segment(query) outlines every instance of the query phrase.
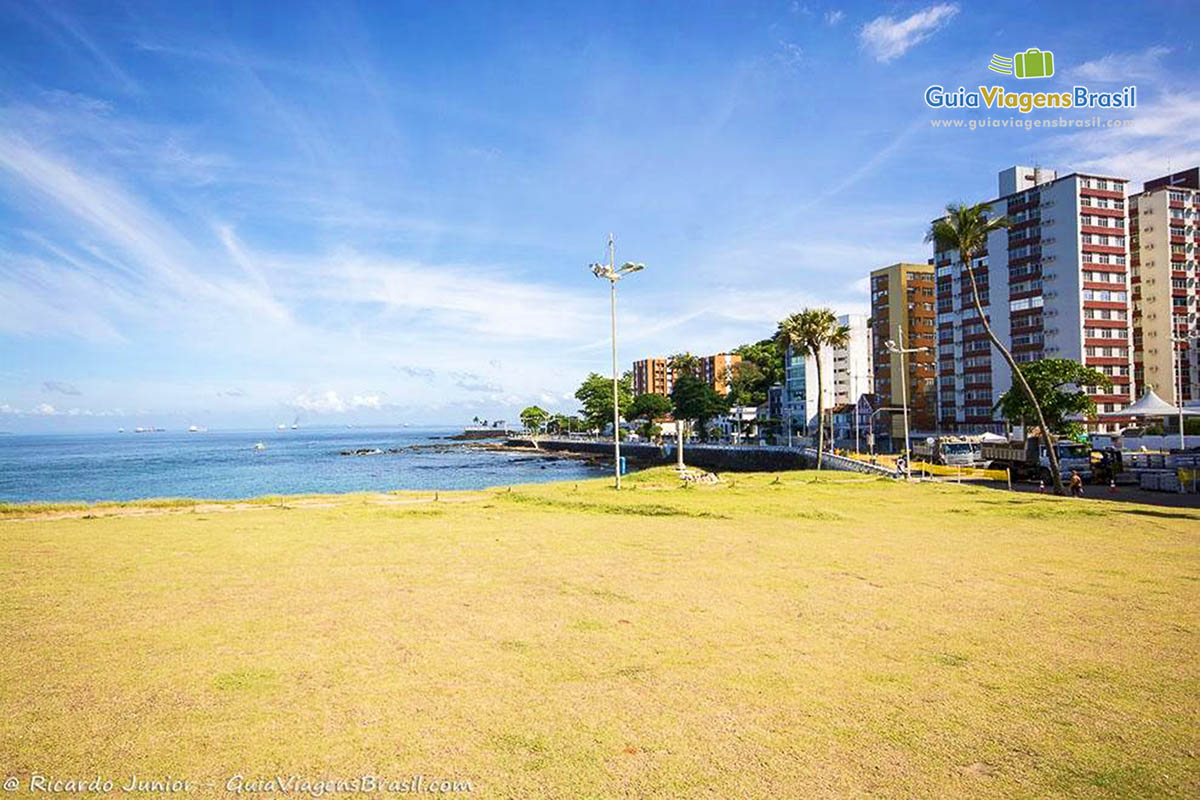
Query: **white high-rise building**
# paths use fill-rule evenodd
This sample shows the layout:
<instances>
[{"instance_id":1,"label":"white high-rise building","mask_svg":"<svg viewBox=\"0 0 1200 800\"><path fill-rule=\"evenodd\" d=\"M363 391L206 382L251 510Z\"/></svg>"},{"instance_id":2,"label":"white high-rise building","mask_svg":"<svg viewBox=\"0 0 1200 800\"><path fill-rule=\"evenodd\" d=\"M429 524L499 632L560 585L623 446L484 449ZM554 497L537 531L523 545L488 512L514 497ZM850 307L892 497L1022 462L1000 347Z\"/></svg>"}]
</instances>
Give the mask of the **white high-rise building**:
<instances>
[{"instance_id":1,"label":"white high-rise building","mask_svg":"<svg viewBox=\"0 0 1200 800\"><path fill-rule=\"evenodd\" d=\"M973 264L983 306L997 337L1008 345L1017 363L1027 363L1044 358L1068 358L1107 374L1113 388L1085 387L1101 412L1119 411L1133 400L1132 353L1124 178L1074 173L1061 176L1050 170L1015 166L999 174L999 197L990 201L992 214L1006 216L1011 225L990 235L986 251ZM935 250L937 291L938 417L941 428L966 432L1004 429L994 404L1011 385L1010 371L988 340L972 303L969 279L955 253ZM1101 431L1119 426L1121 420L1094 423Z\"/></svg>"},{"instance_id":2,"label":"white high-rise building","mask_svg":"<svg viewBox=\"0 0 1200 800\"><path fill-rule=\"evenodd\" d=\"M873 387L870 330L867 315L849 314L837 317L837 323L848 327L850 332L847 346L822 353L821 364L824 393L824 406L827 411L838 404L853 403L863 394L872 393ZM818 384L815 358L810 355L800 359L789 350L785 356L784 419L791 419L794 430L816 430L818 403Z\"/></svg>"}]
</instances>

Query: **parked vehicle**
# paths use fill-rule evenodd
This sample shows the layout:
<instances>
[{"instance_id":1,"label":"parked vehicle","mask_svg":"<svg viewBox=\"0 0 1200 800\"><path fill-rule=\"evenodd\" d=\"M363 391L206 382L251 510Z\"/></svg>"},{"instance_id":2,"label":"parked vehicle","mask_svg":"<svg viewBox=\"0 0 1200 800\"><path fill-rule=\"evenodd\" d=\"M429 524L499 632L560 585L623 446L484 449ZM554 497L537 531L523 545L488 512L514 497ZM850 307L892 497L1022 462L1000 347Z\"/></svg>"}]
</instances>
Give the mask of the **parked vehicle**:
<instances>
[{"instance_id":1,"label":"parked vehicle","mask_svg":"<svg viewBox=\"0 0 1200 800\"><path fill-rule=\"evenodd\" d=\"M972 437L956 436L939 436L929 438L915 444L912 449L915 457L933 464L951 466L974 466L981 459L980 442Z\"/></svg>"},{"instance_id":2,"label":"parked vehicle","mask_svg":"<svg viewBox=\"0 0 1200 800\"><path fill-rule=\"evenodd\" d=\"M1048 483L1051 479L1049 455L1041 437L1032 437L1024 440L1005 442L984 442L981 449L984 460L994 469L1009 469L1014 479L1042 480ZM1073 470L1086 480L1092 476L1091 451L1088 445L1066 441L1060 441L1055 444L1061 474L1065 482Z\"/></svg>"}]
</instances>

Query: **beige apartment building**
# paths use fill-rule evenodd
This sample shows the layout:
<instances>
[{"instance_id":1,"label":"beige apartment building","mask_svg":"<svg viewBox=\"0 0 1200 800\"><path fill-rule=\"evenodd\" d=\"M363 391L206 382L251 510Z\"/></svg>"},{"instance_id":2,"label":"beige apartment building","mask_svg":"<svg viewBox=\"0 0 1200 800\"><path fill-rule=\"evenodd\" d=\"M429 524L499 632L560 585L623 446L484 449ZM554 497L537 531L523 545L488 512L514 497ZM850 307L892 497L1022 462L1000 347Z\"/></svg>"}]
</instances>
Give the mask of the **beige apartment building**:
<instances>
[{"instance_id":1,"label":"beige apartment building","mask_svg":"<svg viewBox=\"0 0 1200 800\"><path fill-rule=\"evenodd\" d=\"M871 348L875 393L885 406L900 408L905 397L908 403L910 430L928 432L936 430L935 387L935 281L933 265L902 262L872 271L870 278L871 298ZM907 385L902 390L900 356L889 351L886 346L888 340L899 340L901 329L903 334L902 346L907 348L926 347L926 352L906 354ZM904 438L903 414L889 412L891 438L894 443Z\"/></svg>"},{"instance_id":2,"label":"beige apartment building","mask_svg":"<svg viewBox=\"0 0 1200 800\"><path fill-rule=\"evenodd\" d=\"M1196 337L1200 336L1198 317L1200 298L1200 166L1146 182L1141 193L1129 196L1129 218L1135 383L1139 388L1151 387L1162 398L1174 404L1181 398L1184 403L1200 402L1200 372Z\"/></svg>"}]
</instances>

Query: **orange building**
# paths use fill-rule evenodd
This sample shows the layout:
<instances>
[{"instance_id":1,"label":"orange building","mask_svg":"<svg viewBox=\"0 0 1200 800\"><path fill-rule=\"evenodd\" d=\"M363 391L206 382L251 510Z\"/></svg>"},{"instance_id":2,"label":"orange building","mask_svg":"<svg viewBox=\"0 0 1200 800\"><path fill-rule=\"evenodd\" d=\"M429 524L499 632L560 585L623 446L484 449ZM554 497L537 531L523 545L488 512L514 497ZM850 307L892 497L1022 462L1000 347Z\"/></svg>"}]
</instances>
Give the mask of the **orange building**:
<instances>
[{"instance_id":1,"label":"orange building","mask_svg":"<svg viewBox=\"0 0 1200 800\"><path fill-rule=\"evenodd\" d=\"M633 391L635 395L652 393L669 396L674 386L674 375L667 358L648 358L633 362ZM729 353L720 353L699 358L699 378L720 394L725 395L729 392L734 367L742 360L740 355Z\"/></svg>"}]
</instances>

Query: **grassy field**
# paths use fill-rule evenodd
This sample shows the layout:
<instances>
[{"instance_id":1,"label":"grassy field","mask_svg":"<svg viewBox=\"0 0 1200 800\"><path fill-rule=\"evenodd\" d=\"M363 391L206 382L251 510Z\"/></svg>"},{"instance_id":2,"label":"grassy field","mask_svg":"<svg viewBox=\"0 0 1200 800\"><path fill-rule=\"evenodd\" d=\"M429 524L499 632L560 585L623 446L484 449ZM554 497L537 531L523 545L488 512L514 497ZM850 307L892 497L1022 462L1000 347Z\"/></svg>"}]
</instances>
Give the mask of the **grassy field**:
<instances>
[{"instance_id":1,"label":"grassy field","mask_svg":"<svg viewBox=\"0 0 1200 800\"><path fill-rule=\"evenodd\" d=\"M0 776L110 777L118 785L133 775L191 780L197 796L223 796L229 777L349 778L361 774L470 780L477 797L644 797L1197 798L1200 787L1200 512L1049 498L957 485L907 486L842 474L733 475L720 486L681 488L668 469L634 475L619 495L601 482L524 487L473 494L354 496L239 505L171 503L155 509L41 509L33 520L8 507L0 526Z\"/></svg>"}]
</instances>

